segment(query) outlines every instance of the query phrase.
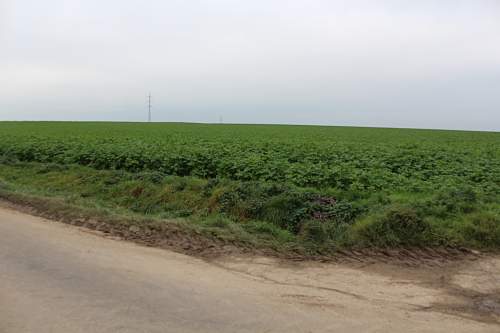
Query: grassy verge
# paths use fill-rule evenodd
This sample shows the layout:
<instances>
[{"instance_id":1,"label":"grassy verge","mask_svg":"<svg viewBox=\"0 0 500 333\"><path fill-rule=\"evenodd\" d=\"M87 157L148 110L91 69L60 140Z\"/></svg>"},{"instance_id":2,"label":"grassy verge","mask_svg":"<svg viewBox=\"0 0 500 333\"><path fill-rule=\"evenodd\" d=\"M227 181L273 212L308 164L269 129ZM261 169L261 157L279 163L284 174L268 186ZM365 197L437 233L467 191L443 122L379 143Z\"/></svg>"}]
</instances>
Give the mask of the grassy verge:
<instances>
[{"instance_id":1,"label":"grassy verge","mask_svg":"<svg viewBox=\"0 0 500 333\"><path fill-rule=\"evenodd\" d=\"M305 255L330 254L342 249L376 247L380 248L460 246L481 249L500 249L500 211L498 195L485 188L484 193L465 186L450 185L435 193L392 193L382 192L368 195L325 189L321 190L263 181L251 182L171 176L153 172L132 173L118 170L98 170L82 166L4 161L0 165L0 196L14 202L30 205L40 212L78 224L116 234L127 239L134 239L150 245L186 248L187 252L201 253L230 245L242 249L262 249L279 253L297 253Z\"/></svg>"}]
</instances>

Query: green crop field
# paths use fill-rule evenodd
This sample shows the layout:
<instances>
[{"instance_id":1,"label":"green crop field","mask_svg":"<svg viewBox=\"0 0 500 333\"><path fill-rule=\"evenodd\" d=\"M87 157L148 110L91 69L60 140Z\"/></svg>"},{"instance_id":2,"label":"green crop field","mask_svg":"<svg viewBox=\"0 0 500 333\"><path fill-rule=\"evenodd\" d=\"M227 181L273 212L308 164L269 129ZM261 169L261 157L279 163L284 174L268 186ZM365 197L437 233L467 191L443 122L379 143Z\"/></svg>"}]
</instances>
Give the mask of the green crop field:
<instances>
[{"instance_id":1,"label":"green crop field","mask_svg":"<svg viewBox=\"0 0 500 333\"><path fill-rule=\"evenodd\" d=\"M312 251L324 252L343 247L361 246L431 246L452 245L482 248L500 248L500 133L428 130L266 125L220 125L153 123L0 122L0 181L4 192L23 192L49 197L64 197L76 205L94 205L126 213L147 215L161 219L184 219L215 233L229 233L237 239L239 234L275 244L298 244Z\"/></svg>"}]
</instances>

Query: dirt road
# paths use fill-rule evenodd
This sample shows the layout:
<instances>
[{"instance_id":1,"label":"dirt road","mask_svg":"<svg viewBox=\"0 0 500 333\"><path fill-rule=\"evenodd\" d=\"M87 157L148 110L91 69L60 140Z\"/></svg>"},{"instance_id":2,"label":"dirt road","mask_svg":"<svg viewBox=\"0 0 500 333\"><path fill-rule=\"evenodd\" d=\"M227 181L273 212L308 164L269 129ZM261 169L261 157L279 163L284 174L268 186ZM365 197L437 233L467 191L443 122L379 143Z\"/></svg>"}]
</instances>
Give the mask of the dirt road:
<instances>
[{"instance_id":1,"label":"dirt road","mask_svg":"<svg viewBox=\"0 0 500 333\"><path fill-rule=\"evenodd\" d=\"M312 332L500 332L500 258L491 257L451 266L430 268L405 268L379 264L358 267L335 264L307 263L286 263L267 258L227 258L209 262L164 250L142 247L131 243L109 239L82 229L43 219L0 207L0 332L52 332Z\"/></svg>"}]
</instances>

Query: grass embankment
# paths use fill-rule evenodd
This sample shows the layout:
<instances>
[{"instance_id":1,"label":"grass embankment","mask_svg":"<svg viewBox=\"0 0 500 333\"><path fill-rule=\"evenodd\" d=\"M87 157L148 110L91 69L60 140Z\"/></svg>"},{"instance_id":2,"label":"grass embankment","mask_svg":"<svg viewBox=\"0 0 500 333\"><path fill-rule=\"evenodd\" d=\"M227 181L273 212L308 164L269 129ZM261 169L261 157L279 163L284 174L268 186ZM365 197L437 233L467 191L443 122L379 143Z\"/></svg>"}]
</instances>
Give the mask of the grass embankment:
<instances>
[{"instance_id":1,"label":"grass embankment","mask_svg":"<svg viewBox=\"0 0 500 333\"><path fill-rule=\"evenodd\" d=\"M100 222L107 221L108 225L100 228L104 230L112 229L129 239L142 232L146 243L154 245L171 238L182 246L182 237L195 237L198 244L193 251L203 251L202 247L213 246L204 239L224 244L233 244L244 247L268 249L284 253L295 252L306 254L330 254L340 249L353 248L380 247L460 246L481 249L500 249L500 217L499 194L493 189L480 190L467 185L443 185L439 191L427 192L381 192L364 196L348 191L310 188L268 181L245 181L221 179L205 179L187 176L168 176L152 171L130 172L119 170L100 170L78 165L64 165L47 163L23 162L5 158L0 164L0 196L16 201L38 202L39 209L45 204L45 209L62 218L87 221L97 218Z\"/></svg>"}]
</instances>

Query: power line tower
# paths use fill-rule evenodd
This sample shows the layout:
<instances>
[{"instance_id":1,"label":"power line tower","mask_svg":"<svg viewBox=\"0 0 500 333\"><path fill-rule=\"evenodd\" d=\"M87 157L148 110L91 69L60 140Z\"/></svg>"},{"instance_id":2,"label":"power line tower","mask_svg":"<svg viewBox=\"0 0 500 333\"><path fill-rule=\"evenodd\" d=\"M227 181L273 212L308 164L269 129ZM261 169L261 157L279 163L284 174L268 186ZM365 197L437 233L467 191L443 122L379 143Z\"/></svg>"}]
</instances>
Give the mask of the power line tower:
<instances>
[{"instance_id":1,"label":"power line tower","mask_svg":"<svg viewBox=\"0 0 500 333\"><path fill-rule=\"evenodd\" d=\"M151 107L152 109L151 100L151 93L149 93L148 96L148 122L151 122Z\"/></svg>"}]
</instances>

